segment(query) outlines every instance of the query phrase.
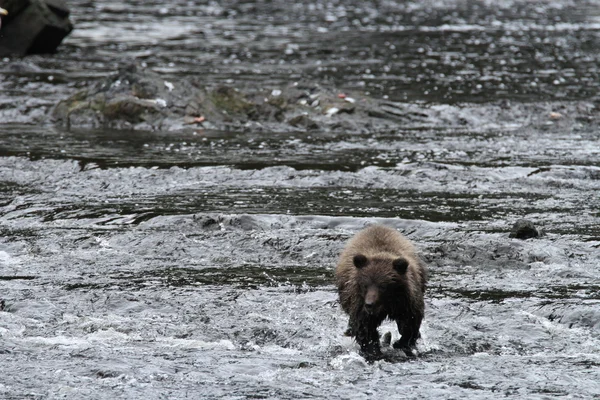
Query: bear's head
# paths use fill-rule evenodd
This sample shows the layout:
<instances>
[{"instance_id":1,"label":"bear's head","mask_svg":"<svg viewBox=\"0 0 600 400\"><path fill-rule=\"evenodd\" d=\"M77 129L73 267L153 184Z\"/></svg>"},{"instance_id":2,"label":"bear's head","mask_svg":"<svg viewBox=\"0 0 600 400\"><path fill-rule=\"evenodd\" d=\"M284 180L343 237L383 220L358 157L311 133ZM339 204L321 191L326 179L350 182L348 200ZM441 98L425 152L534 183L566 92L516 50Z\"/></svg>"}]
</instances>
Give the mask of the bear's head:
<instances>
[{"instance_id":1,"label":"bear's head","mask_svg":"<svg viewBox=\"0 0 600 400\"><path fill-rule=\"evenodd\" d=\"M353 257L353 263L356 269L356 282L359 289L361 297L364 302L364 310L368 313L377 314L382 311L383 307L391 305L389 300L385 300L389 296L396 298L404 290L406 283L406 273L408 269L409 263L405 258L374 257L368 258L364 255L358 254Z\"/></svg>"}]
</instances>

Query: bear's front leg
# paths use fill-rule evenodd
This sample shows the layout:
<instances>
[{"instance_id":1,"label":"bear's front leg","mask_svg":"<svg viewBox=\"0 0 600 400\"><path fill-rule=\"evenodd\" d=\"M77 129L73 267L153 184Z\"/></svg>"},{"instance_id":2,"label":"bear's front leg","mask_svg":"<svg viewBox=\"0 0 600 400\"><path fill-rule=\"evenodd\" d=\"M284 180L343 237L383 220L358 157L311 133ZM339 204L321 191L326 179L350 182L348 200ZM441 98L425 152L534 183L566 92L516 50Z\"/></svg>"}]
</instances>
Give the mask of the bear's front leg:
<instances>
[{"instance_id":1,"label":"bear's front leg","mask_svg":"<svg viewBox=\"0 0 600 400\"><path fill-rule=\"evenodd\" d=\"M393 344L393 348L403 350L407 356L414 356L413 350L416 346L416 342L419 337L420 339L420 327L422 320L422 316L412 316L408 321L396 320L397 325L399 333L401 334L401 338Z\"/></svg>"},{"instance_id":2,"label":"bear's front leg","mask_svg":"<svg viewBox=\"0 0 600 400\"><path fill-rule=\"evenodd\" d=\"M380 359L383 357L380 346L379 335L377 329L377 325L366 323L364 323L357 326L354 330L356 333L356 340L360 347L360 353L369 363Z\"/></svg>"}]
</instances>

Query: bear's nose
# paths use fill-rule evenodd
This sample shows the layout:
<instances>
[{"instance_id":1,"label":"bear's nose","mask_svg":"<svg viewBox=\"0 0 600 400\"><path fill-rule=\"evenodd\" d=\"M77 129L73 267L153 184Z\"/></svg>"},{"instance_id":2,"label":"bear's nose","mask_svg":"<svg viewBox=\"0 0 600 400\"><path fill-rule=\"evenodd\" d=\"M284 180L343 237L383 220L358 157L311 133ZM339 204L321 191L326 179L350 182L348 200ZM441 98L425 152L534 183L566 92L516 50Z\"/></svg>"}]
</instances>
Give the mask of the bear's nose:
<instances>
[{"instance_id":1,"label":"bear's nose","mask_svg":"<svg viewBox=\"0 0 600 400\"><path fill-rule=\"evenodd\" d=\"M373 312L378 302L379 296L379 294L376 286L372 285L368 289L364 299L365 306L365 310L368 312Z\"/></svg>"}]
</instances>

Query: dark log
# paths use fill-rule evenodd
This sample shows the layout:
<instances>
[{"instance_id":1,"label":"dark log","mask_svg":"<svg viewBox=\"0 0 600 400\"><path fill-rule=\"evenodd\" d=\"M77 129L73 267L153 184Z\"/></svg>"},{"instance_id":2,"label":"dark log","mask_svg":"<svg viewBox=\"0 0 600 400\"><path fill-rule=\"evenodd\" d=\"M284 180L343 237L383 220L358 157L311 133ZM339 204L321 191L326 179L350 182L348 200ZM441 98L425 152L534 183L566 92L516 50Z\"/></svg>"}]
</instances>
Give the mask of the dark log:
<instances>
[{"instance_id":1,"label":"dark log","mask_svg":"<svg viewBox=\"0 0 600 400\"><path fill-rule=\"evenodd\" d=\"M0 30L0 57L12 55L21 56L29 54L53 53L62 41L71 31L73 27L69 19L69 9L64 0L0 0L0 6L8 11L8 15L2 18L2 26Z\"/></svg>"}]
</instances>

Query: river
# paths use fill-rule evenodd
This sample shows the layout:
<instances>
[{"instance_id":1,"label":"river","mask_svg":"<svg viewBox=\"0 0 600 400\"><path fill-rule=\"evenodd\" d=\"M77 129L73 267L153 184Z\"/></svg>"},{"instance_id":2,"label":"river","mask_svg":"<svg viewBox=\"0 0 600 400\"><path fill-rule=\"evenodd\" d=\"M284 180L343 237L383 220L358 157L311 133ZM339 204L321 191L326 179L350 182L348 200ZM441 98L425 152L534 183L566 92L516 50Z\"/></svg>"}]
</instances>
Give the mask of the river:
<instances>
[{"instance_id":1,"label":"river","mask_svg":"<svg viewBox=\"0 0 600 400\"><path fill-rule=\"evenodd\" d=\"M218 2L171 1L99 2L71 0L75 29L55 55L0 60L0 295L0 397L7 399L207 399L404 398L408 399L589 398L600 397L600 194L600 2L509 1L493 2L448 1ZM301 79L435 111L436 119L408 118L400 130L272 132L258 129L167 132L67 129L49 123L48 112L59 100L114 72L119 65L133 61L172 79L202 76L208 85L225 84L240 88L273 87ZM340 249L353 234L371 222L395 227L415 242L432 274L426 294L426 314L415 360L388 348L382 361L366 364L353 341L343 335L348 320L338 305L332 274ZM525 240L508 238L513 223L525 217L545 232L542 237ZM504 107L514 111L514 120L493 110ZM387 321L379 331L399 335Z\"/></svg>"}]
</instances>

